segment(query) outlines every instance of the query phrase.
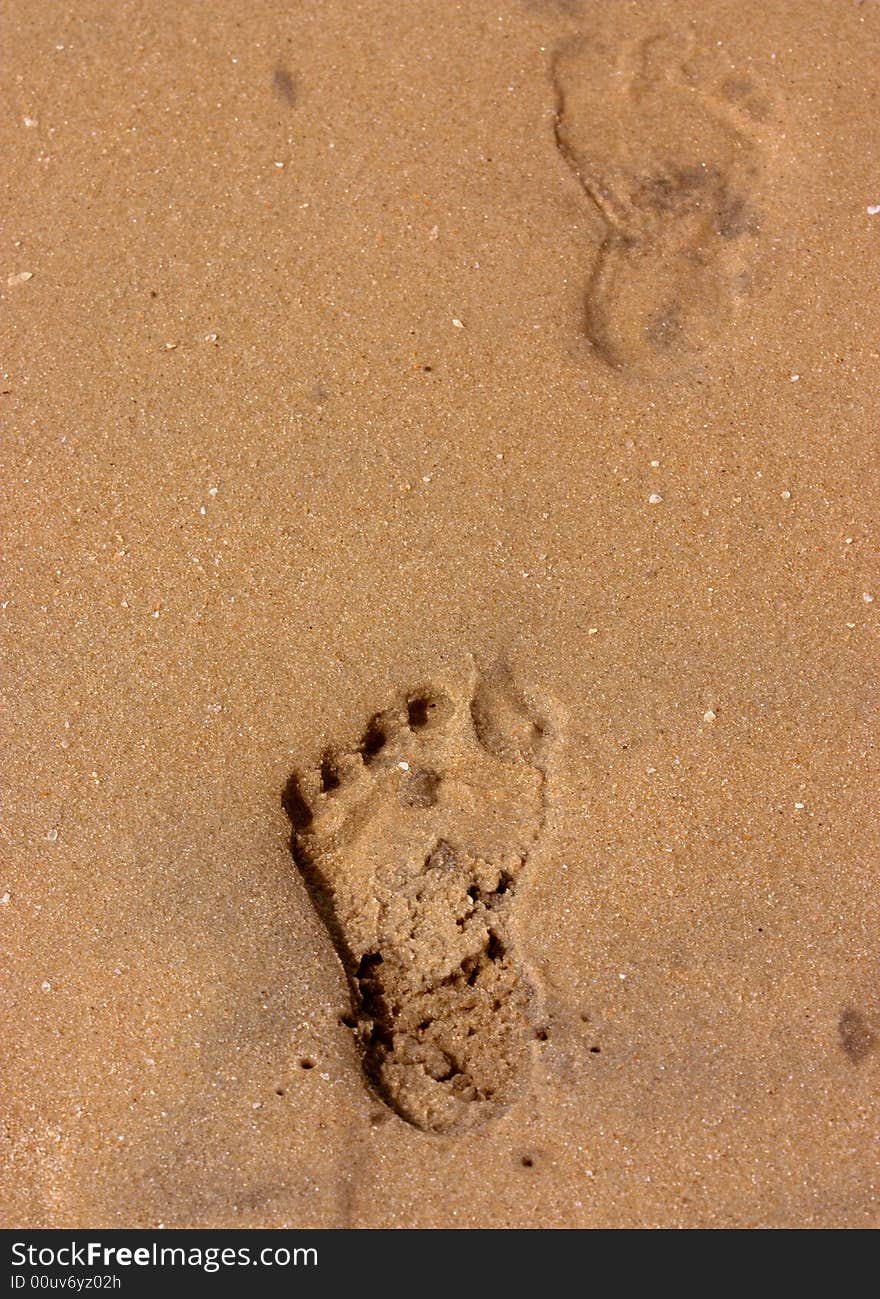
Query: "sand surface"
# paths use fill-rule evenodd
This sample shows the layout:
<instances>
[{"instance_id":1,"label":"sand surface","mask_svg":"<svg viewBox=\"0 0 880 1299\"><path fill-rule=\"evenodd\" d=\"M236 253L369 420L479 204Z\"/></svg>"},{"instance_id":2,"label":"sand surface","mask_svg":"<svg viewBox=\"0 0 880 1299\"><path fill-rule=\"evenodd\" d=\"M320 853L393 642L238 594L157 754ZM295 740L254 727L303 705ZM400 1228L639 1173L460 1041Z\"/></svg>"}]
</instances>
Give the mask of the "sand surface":
<instances>
[{"instance_id":1,"label":"sand surface","mask_svg":"<svg viewBox=\"0 0 880 1299\"><path fill-rule=\"evenodd\" d=\"M2 1222L14 1226L876 1226L880 1019L876 622L880 223L877 148L880 5L836 0L653 3L250 0L32 3L4 3L2 239L5 797L2 863Z\"/></svg>"}]
</instances>

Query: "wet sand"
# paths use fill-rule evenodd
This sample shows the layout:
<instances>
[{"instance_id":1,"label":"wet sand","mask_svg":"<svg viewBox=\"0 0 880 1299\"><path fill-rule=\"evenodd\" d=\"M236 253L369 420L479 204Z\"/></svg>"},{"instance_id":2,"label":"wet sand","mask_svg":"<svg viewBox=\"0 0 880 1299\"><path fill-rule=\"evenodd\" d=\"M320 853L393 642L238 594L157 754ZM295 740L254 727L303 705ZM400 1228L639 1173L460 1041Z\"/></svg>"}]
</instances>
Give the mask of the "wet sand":
<instances>
[{"instance_id":1,"label":"wet sand","mask_svg":"<svg viewBox=\"0 0 880 1299\"><path fill-rule=\"evenodd\" d=\"M0 895L3 959L1 1218L6 1226L864 1227L877 1224L880 1021L876 622L880 220L875 134L880 7L872 3L341 3L25 5L5 4L2 232L5 799Z\"/></svg>"}]
</instances>

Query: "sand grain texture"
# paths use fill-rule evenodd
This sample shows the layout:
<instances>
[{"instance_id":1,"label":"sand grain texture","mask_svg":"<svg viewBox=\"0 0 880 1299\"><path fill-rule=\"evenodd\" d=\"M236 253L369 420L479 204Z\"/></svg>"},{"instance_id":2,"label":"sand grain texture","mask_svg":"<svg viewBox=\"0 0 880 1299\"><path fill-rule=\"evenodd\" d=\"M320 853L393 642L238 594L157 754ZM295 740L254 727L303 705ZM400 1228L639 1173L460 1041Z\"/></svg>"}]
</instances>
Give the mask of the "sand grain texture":
<instances>
[{"instance_id":1,"label":"sand grain texture","mask_svg":"<svg viewBox=\"0 0 880 1299\"><path fill-rule=\"evenodd\" d=\"M880 6L872 3L431 3L237 2L4 5L2 295L4 761L0 1200L4 1224L23 1226L876 1226L880 1016L877 795L877 465L880 221L875 153Z\"/></svg>"}]
</instances>

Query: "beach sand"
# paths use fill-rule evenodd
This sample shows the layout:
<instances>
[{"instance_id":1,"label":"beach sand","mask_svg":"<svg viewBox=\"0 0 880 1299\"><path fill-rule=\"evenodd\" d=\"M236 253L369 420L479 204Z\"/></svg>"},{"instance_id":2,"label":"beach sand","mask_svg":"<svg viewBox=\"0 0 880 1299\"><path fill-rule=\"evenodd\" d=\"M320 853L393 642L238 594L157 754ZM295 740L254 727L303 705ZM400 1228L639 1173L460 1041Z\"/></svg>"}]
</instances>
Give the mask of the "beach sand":
<instances>
[{"instance_id":1,"label":"beach sand","mask_svg":"<svg viewBox=\"0 0 880 1299\"><path fill-rule=\"evenodd\" d=\"M880 6L869 2L342 2L23 4L5 7L2 223L5 807L1 866L4 1226L599 1227L864 1227L878 1224L880 972L876 649L880 216L876 149Z\"/></svg>"}]
</instances>

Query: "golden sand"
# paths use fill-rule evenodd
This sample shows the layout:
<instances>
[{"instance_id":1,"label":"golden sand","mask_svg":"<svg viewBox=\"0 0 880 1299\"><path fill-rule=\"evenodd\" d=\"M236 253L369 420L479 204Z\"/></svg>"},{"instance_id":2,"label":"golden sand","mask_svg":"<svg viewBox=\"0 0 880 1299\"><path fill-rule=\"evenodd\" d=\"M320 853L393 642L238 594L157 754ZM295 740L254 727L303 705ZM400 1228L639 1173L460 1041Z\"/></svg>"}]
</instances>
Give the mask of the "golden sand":
<instances>
[{"instance_id":1,"label":"golden sand","mask_svg":"<svg viewBox=\"0 0 880 1299\"><path fill-rule=\"evenodd\" d=\"M774 3L307 0L37 4L6 0L3 72L3 461L6 790L0 907L4 954L2 1220L5 1226L876 1226L880 1019L876 624L880 217L876 143L880 5L846 0Z\"/></svg>"}]
</instances>

